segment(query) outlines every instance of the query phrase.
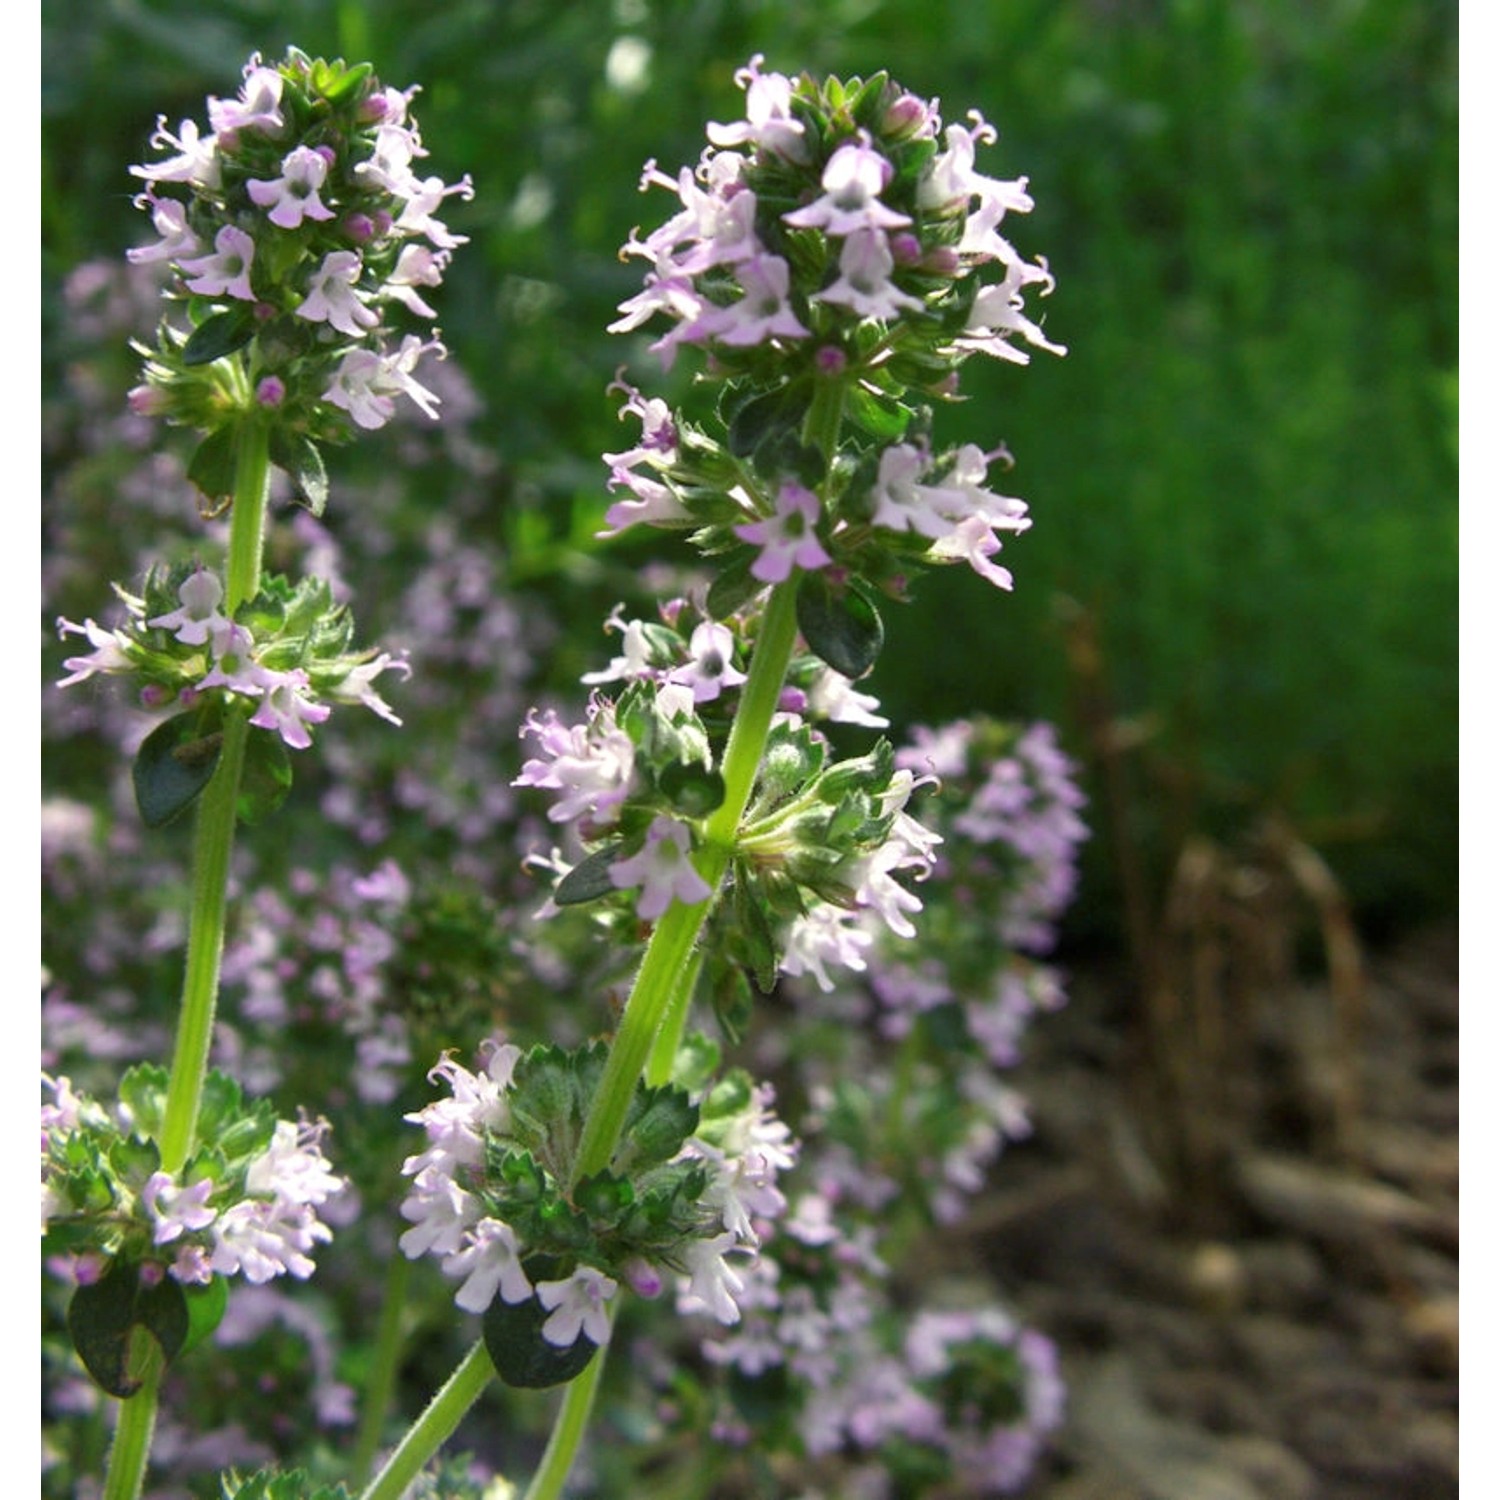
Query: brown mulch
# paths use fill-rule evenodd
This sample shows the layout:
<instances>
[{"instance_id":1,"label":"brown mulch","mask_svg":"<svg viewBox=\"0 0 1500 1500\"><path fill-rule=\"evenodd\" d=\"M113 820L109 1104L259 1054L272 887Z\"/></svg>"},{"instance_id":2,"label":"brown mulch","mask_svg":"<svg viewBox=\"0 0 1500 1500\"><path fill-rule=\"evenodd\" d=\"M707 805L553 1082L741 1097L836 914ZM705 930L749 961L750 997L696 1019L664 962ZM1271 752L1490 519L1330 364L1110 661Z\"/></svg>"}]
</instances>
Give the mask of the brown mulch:
<instances>
[{"instance_id":1,"label":"brown mulch","mask_svg":"<svg viewBox=\"0 0 1500 1500\"><path fill-rule=\"evenodd\" d=\"M1049 1500L1443 1500L1458 1493L1458 974L1456 930L1415 935L1388 952L1363 955L1357 1025L1340 1024L1329 986L1314 978L1249 998L1235 994L1231 1048L1185 1047L1187 1069L1215 1066L1183 1093L1182 1058L1162 1063L1160 1036L1126 978L1087 970L1071 976L1069 1007L1035 1023L1016 1083L1031 1100L1035 1135L1003 1161L969 1239L1022 1315L1058 1342L1070 1388L1068 1423L1030 1493Z\"/></svg>"}]
</instances>

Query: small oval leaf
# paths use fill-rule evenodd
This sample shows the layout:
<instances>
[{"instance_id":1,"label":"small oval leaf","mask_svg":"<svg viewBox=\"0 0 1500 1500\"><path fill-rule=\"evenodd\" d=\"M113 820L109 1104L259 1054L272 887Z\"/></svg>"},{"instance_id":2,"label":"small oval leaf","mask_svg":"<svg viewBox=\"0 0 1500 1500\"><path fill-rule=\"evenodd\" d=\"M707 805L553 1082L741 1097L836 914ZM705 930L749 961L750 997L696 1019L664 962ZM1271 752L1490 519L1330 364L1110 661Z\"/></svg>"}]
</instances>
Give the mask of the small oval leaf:
<instances>
[{"instance_id":1,"label":"small oval leaf","mask_svg":"<svg viewBox=\"0 0 1500 1500\"><path fill-rule=\"evenodd\" d=\"M157 1342L168 1364L182 1351L191 1323L182 1287L167 1276L152 1284L143 1281L139 1264L117 1260L97 1283L79 1287L68 1305L67 1322L74 1347L92 1378L108 1393L124 1400L140 1389L138 1330Z\"/></svg>"},{"instance_id":2,"label":"small oval leaf","mask_svg":"<svg viewBox=\"0 0 1500 1500\"><path fill-rule=\"evenodd\" d=\"M197 327L189 337L181 352L182 363L189 367L207 364L236 351L248 343L255 331L256 321L253 306L246 304L212 315Z\"/></svg>"},{"instance_id":3,"label":"small oval leaf","mask_svg":"<svg viewBox=\"0 0 1500 1500\"><path fill-rule=\"evenodd\" d=\"M136 800L143 822L150 828L162 827L192 804L211 780L218 763L222 736L216 733L204 734L199 714L187 713L166 721L147 737L137 754L132 770Z\"/></svg>"},{"instance_id":4,"label":"small oval leaf","mask_svg":"<svg viewBox=\"0 0 1500 1500\"><path fill-rule=\"evenodd\" d=\"M560 880L554 889L552 899L557 906L580 904L600 898L616 889L609 876L609 870L618 857L620 845L616 842L589 854Z\"/></svg>"},{"instance_id":5,"label":"small oval leaf","mask_svg":"<svg viewBox=\"0 0 1500 1500\"><path fill-rule=\"evenodd\" d=\"M804 575L797 597L797 624L810 649L829 666L851 680L861 678L877 660L885 639L882 620L874 604L863 591L851 584L837 589L819 571Z\"/></svg>"}]
</instances>

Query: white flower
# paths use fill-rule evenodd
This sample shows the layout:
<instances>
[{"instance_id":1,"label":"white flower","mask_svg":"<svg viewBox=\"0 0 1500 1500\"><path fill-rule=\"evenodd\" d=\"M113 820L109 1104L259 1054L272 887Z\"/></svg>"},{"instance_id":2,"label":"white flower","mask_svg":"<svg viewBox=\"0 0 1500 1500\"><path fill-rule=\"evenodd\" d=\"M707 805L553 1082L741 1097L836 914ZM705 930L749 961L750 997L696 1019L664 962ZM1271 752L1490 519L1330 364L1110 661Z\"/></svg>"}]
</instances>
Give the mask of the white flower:
<instances>
[{"instance_id":1,"label":"white flower","mask_svg":"<svg viewBox=\"0 0 1500 1500\"><path fill-rule=\"evenodd\" d=\"M610 1325L607 1308L617 1289L617 1283L593 1266L581 1265L565 1280L539 1283L535 1290L542 1307L551 1311L551 1316L543 1323L542 1334L545 1341L559 1348L571 1348L581 1333L597 1345L604 1345L609 1339Z\"/></svg>"},{"instance_id":2,"label":"white flower","mask_svg":"<svg viewBox=\"0 0 1500 1500\"><path fill-rule=\"evenodd\" d=\"M455 1296L456 1305L468 1312L482 1313L491 1305L497 1290L505 1304L524 1302L532 1293L532 1286L521 1265L519 1244L511 1227L500 1220L485 1217L469 1230L463 1248L445 1258L441 1266L446 1275L467 1277Z\"/></svg>"},{"instance_id":3,"label":"white flower","mask_svg":"<svg viewBox=\"0 0 1500 1500\"><path fill-rule=\"evenodd\" d=\"M636 906L637 915L648 921L661 917L675 899L691 906L709 898L712 890L693 865L691 859L691 834L687 825L667 815L660 815L652 823L644 846L636 855L609 866L609 878L616 889L642 888Z\"/></svg>"}]
</instances>

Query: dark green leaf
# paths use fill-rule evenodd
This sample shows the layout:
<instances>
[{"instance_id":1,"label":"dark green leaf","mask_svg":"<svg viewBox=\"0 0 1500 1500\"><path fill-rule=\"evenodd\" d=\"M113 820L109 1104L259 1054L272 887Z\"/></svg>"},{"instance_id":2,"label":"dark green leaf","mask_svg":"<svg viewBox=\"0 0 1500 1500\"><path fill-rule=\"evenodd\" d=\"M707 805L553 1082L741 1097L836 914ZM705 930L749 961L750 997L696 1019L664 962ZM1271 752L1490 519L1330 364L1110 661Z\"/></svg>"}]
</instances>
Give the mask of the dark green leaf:
<instances>
[{"instance_id":1,"label":"dark green leaf","mask_svg":"<svg viewBox=\"0 0 1500 1500\"><path fill-rule=\"evenodd\" d=\"M698 1124L699 1110L681 1089L670 1086L652 1088L638 1087L632 1099L622 1131L632 1166L668 1161L676 1155Z\"/></svg>"},{"instance_id":2,"label":"dark green leaf","mask_svg":"<svg viewBox=\"0 0 1500 1500\"><path fill-rule=\"evenodd\" d=\"M210 363L243 347L254 334L256 323L254 307L246 304L209 317L192 332L181 352L182 362L189 367Z\"/></svg>"},{"instance_id":3,"label":"dark green leaf","mask_svg":"<svg viewBox=\"0 0 1500 1500\"><path fill-rule=\"evenodd\" d=\"M545 1341L541 1330L550 1314L533 1295L523 1302L508 1304L497 1295L483 1317L483 1341L499 1376L509 1386L532 1389L548 1388L571 1381L588 1365L598 1347L582 1332L572 1345L562 1349ZM534 1255L523 1262L523 1268L534 1285L540 1281L560 1279L561 1262Z\"/></svg>"},{"instance_id":4,"label":"dark green leaf","mask_svg":"<svg viewBox=\"0 0 1500 1500\"><path fill-rule=\"evenodd\" d=\"M554 889L552 899L557 906L564 906L589 902L610 893L616 889L609 877L609 870L618 857L620 851L618 843L613 843L588 855L562 878Z\"/></svg>"},{"instance_id":5,"label":"dark green leaf","mask_svg":"<svg viewBox=\"0 0 1500 1500\"><path fill-rule=\"evenodd\" d=\"M156 828L165 825L191 805L212 778L219 759L222 737L218 732L203 734L201 716L195 712L177 716L157 727L142 744L133 766L133 780L138 809L147 827Z\"/></svg>"},{"instance_id":6,"label":"dark green leaf","mask_svg":"<svg viewBox=\"0 0 1500 1500\"><path fill-rule=\"evenodd\" d=\"M142 1281L138 1264L117 1260L98 1282L77 1288L69 1305L67 1321L75 1349L92 1378L108 1393L124 1400L141 1388L140 1368L146 1352L139 1342L139 1335L149 1336L157 1342L168 1364L180 1353L189 1332L190 1319L182 1288L167 1276L151 1286Z\"/></svg>"},{"instance_id":7,"label":"dark green leaf","mask_svg":"<svg viewBox=\"0 0 1500 1500\"><path fill-rule=\"evenodd\" d=\"M328 495L328 481L321 453L316 444L304 434L277 431L272 434L270 452L271 460L287 473L292 483L294 502L316 517L323 515Z\"/></svg>"},{"instance_id":8,"label":"dark green leaf","mask_svg":"<svg viewBox=\"0 0 1500 1500\"><path fill-rule=\"evenodd\" d=\"M739 406L730 419L728 431L728 447L737 458L750 458L765 443L799 426L805 405L788 387L778 387L761 395L753 397Z\"/></svg>"},{"instance_id":9,"label":"dark green leaf","mask_svg":"<svg viewBox=\"0 0 1500 1500\"><path fill-rule=\"evenodd\" d=\"M797 624L810 649L828 665L849 679L858 679L873 666L883 645L884 634L882 620L872 601L853 583L837 588L819 572L805 573L797 596Z\"/></svg>"},{"instance_id":10,"label":"dark green leaf","mask_svg":"<svg viewBox=\"0 0 1500 1500\"><path fill-rule=\"evenodd\" d=\"M722 775L717 771L696 763L673 762L663 770L658 780L660 789L682 815L689 818L700 818L714 811L724 801L725 787Z\"/></svg>"},{"instance_id":11,"label":"dark green leaf","mask_svg":"<svg viewBox=\"0 0 1500 1500\"><path fill-rule=\"evenodd\" d=\"M212 505L227 503L234 491L236 459L235 433L232 426L223 426L210 433L198 446L189 464L188 478Z\"/></svg>"},{"instance_id":12,"label":"dark green leaf","mask_svg":"<svg viewBox=\"0 0 1500 1500\"><path fill-rule=\"evenodd\" d=\"M759 554L758 550L747 548L734 555L717 573L707 591L706 607L710 616L717 621L725 620L765 587L764 583L751 574L750 569Z\"/></svg>"}]
</instances>

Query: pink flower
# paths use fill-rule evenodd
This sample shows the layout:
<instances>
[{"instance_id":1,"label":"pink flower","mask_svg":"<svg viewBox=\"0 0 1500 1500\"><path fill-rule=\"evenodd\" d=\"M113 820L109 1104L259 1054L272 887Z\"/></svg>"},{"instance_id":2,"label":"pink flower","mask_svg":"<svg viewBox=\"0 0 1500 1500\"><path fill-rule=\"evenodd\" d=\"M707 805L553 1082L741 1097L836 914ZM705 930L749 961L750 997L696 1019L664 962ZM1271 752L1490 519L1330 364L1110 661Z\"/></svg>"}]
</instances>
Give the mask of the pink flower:
<instances>
[{"instance_id":1,"label":"pink flower","mask_svg":"<svg viewBox=\"0 0 1500 1500\"><path fill-rule=\"evenodd\" d=\"M774 516L733 528L738 537L763 548L749 571L760 581L776 584L787 579L794 567L810 571L829 565L831 558L819 542L814 529L821 513L817 496L796 482L787 482L780 487Z\"/></svg>"},{"instance_id":2,"label":"pink flower","mask_svg":"<svg viewBox=\"0 0 1500 1500\"><path fill-rule=\"evenodd\" d=\"M330 153L298 145L282 161L282 177L271 180L251 179L246 184L249 195L258 206L269 209L268 218L279 227L289 229L299 228L306 217L320 222L332 219L335 214L320 201L319 192L327 178Z\"/></svg>"},{"instance_id":3,"label":"pink flower","mask_svg":"<svg viewBox=\"0 0 1500 1500\"><path fill-rule=\"evenodd\" d=\"M189 278L186 283L189 290L204 296L227 295L238 299L252 302L256 300L249 275L255 252L254 240L246 232L232 225L224 225L216 235L214 254L180 262L181 271Z\"/></svg>"},{"instance_id":4,"label":"pink flower","mask_svg":"<svg viewBox=\"0 0 1500 1500\"><path fill-rule=\"evenodd\" d=\"M648 831L645 846L636 854L609 867L610 880L616 889L642 888L636 907L637 915L648 921L661 917L674 899L691 906L712 896L712 890L693 865L690 857L691 835L687 825L669 816L656 817Z\"/></svg>"}]
</instances>

